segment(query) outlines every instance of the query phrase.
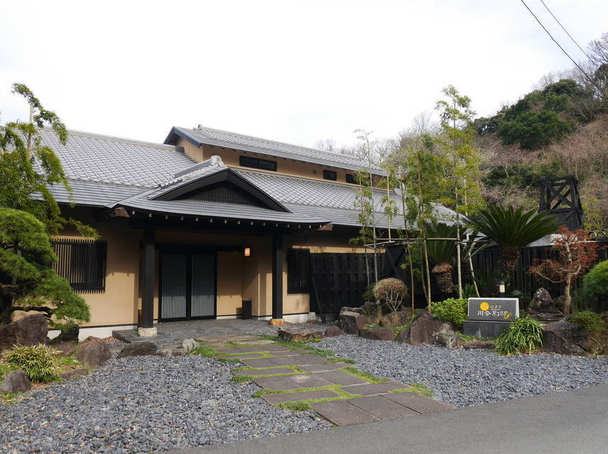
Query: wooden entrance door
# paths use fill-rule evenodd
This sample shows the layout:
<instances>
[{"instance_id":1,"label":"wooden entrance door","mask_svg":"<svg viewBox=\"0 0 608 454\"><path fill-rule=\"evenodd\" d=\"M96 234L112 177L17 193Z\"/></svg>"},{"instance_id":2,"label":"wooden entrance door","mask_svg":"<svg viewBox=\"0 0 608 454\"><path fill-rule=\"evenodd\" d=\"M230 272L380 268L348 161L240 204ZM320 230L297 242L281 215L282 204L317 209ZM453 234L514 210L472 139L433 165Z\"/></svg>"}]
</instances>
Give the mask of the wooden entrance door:
<instances>
[{"instance_id":1,"label":"wooden entrance door","mask_svg":"<svg viewBox=\"0 0 608 454\"><path fill-rule=\"evenodd\" d=\"M163 253L161 257L160 282L160 320L185 320L205 318L215 318L216 314L216 254L175 253Z\"/></svg>"}]
</instances>

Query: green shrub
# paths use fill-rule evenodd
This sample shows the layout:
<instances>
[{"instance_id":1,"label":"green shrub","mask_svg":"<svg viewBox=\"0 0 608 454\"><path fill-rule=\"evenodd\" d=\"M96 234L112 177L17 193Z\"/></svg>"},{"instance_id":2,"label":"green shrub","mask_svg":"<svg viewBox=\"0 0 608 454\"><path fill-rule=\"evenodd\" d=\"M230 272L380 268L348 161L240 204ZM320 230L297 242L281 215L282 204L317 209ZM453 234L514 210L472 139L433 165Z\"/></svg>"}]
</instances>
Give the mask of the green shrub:
<instances>
[{"instance_id":1,"label":"green shrub","mask_svg":"<svg viewBox=\"0 0 608 454\"><path fill-rule=\"evenodd\" d=\"M440 302L434 302L430 304L429 311L433 317L450 322L453 324L456 329L461 329L465 320L467 319L468 304L468 300L464 298L460 299L451 298Z\"/></svg>"},{"instance_id":2,"label":"green shrub","mask_svg":"<svg viewBox=\"0 0 608 454\"><path fill-rule=\"evenodd\" d=\"M542 324L537 320L530 318L518 318L510 323L508 328L503 331L496 341L495 346L495 351L500 354L507 355L511 355L519 353L532 353L539 350L542 346Z\"/></svg>"},{"instance_id":3,"label":"green shrub","mask_svg":"<svg viewBox=\"0 0 608 454\"><path fill-rule=\"evenodd\" d=\"M18 346L6 352L3 356L4 360L16 368L24 370L29 379L34 382L38 382L47 383L58 379L58 369L55 363L54 355L59 352L44 345L39 344L34 346Z\"/></svg>"},{"instance_id":4,"label":"green shrub","mask_svg":"<svg viewBox=\"0 0 608 454\"><path fill-rule=\"evenodd\" d=\"M583 289L586 295L597 296L604 295L608 295L608 260L596 264L585 276Z\"/></svg>"},{"instance_id":5,"label":"green shrub","mask_svg":"<svg viewBox=\"0 0 608 454\"><path fill-rule=\"evenodd\" d=\"M373 293L377 301L384 303L390 313L391 312L398 311L402 305L404 299L408 293L408 288L402 280L395 278L388 278L377 282L373 289Z\"/></svg>"},{"instance_id":6,"label":"green shrub","mask_svg":"<svg viewBox=\"0 0 608 454\"><path fill-rule=\"evenodd\" d=\"M598 314L590 310L583 310L585 311L580 311L574 314L569 317L569 321L573 323L583 330L588 335L601 332L605 330L606 326L601 316Z\"/></svg>"}]
</instances>

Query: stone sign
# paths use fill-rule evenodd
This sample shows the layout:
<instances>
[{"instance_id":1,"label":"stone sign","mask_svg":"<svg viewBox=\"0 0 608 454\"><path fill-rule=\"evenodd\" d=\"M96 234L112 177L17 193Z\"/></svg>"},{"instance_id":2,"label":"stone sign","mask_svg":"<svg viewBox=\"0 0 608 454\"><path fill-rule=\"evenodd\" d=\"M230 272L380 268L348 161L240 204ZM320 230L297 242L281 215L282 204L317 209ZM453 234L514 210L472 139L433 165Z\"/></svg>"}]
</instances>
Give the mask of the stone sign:
<instances>
[{"instance_id":1,"label":"stone sign","mask_svg":"<svg viewBox=\"0 0 608 454\"><path fill-rule=\"evenodd\" d=\"M468 303L468 320L500 322L509 322L515 318L519 317L519 298L469 298Z\"/></svg>"}]
</instances>

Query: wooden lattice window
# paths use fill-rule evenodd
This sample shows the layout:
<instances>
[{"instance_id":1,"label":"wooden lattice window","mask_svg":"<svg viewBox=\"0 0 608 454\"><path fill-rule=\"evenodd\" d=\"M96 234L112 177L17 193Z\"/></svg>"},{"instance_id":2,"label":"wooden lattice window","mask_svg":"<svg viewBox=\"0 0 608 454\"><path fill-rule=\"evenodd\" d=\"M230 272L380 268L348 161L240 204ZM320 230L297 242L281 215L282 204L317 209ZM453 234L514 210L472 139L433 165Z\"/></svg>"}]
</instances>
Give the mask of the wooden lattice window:
<instances>
[{"instance_id":1,"label":"wooden lattice window","mask_svg":"<svg viewBox=\"0 0 608 454\"><path fill-rule=\"evenodd\" d=\"M101 293L105 291L106 262L107 262L107 242L99 240L69 239L53 239L53 246L58 259L54 266L56 273L60 276L66 278L74 290L79 293Z\"/></svg>"},{"instance_id":2,"label":"wooden lattice window","mask_svg":"<svg viewBox=\"0 0 608 454\"><path fill-rule=\"evenodd\" d=\"M309 293L311 274L311 262L310 251L307 249L289 249L287 253L287 263L288 279L287 292L290 294Z\"/></svg>"}]
</instances>

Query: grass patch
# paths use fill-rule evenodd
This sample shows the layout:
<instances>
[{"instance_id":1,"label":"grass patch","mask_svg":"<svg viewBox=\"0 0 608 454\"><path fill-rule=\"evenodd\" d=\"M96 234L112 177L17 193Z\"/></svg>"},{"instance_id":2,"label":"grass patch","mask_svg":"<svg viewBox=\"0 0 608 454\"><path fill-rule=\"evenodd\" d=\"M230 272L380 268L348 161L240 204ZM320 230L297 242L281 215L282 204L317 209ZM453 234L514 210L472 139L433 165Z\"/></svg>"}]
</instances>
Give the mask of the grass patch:
<instances>
[{"instance_id":1,"label":"grass patch","mask_svg":"<svg viewBox=\"0 0 608 454\"><path fill-rule=\"evenodd\" d=\"M202 345L198 345L200 346L196 347L189 352L189 355L197 355L210 358L214 357L218 355L217 351L210 347Z\"/></svg>"},{"instance_id":2,"label":"grass patch","mask_svg":"<svg viewBox=\"0 0 608 454\"><path fill-rule=\"evenodd\" d=\"M265 335L261 335L261 339L271 340L275 342L275 344L286 348L292 350L300 350L306 353L315 355L327 358L335 355L335 353L331 351L317 349L310 346L305 342L295 342L289 341L282 339L277 336Z\"/></svg>"},{"instance_id":3,"label":"grass patch","mask_svg":"<svg viewBox=\"0 0 608 454\"><path fill-rule=\"evenodd\" d=\"M0 364L0 382L3 380L4 376L14 371L16 369L12 366L7 364L1 363Z\"/></svg>"},{"instance_id":4,"label":"grass patch","mask_svg":"<svg viewBox=\"0 0 608 454\"><path fill-rule=\"evenodd\" d=\"M343 358L333 357L331 358L327 358L327 359L324 363L324 364L343 363L352 364L356 364L356 361L349 359Z\"/></svg>"},{"instance_id":5,"label":"grass patch","mask_svg":"<svg viewBox=\"0 0 608 454\"><path fill-rule=\"evenodd\" d=\"M384 383L390 381L389 379L375 377L374 375L368 372L360 370L354 367L347 367L339 369L349 374L367 381L374 384L379 383Z\"/></svg>"},{"instance_id":6,"label":"grass patch","mask_svg":"<svg viewBox=\"0 0 608 454\"><path fill-rule=\"evenodd\" d=\"M213 356L224 357L242 357L245 355L247 355L247 357L242 359L259 359L271 357L273 356L268 352L254 352L228 353L224 353L220 352ZM259 358L252 358L248 356L249 355L258 355L261 357Z\"/></svg>"},{"instance_id":7,"label":"grass patch","mask_svg":"<svg viewBox=\"0 0 608 454\"><path fill-rule=\"evenodd\" d=\"M278 394L290 394L299 392L303 392L325 390L330 390L338 392L340 389L340 385L330 385L328 386L322 387L302 388L294 390L273 390L261 389L253 393L251 397L259 398L265 395Z\"/></svg>"},{"instance_id":8,"label":"grass patch","mask_svg":"<svg viewBox=\"0 0 608 454\"><path fill-rule=\"evenodd\" d=\"M81 363L73 356L67 356L65 357L57 357L56 359L56 363L61 366L65 366L78 365Z\"/></svg>"},{"instance_id":9,"label":"grass patch","mask_svg":"<svg viewBox=\"0 0 608 454\"><path fill-rule=\"evenodd\" d=\"M285 366L267 367L262 367L258 368L247 366L240 367L233 369L234 372L243 371L250 371L259 370L270 369L287 368L293 371L302 374L309 373L311 372L306 372L301 370L298 365L283 365Z\"/></svg>"},{"instance_id":10,"label":"grass patch","mask_svg":"<svg viewBox=\"0 0 608 454\"><path fill-rule=\"evenodd\" d=\"M426 385L422 383L410 383L408 388L401 389L390 391L390 393L394 393L413 392L426 397L432 397L434 391Z\"/></svg>"},{"instance_id":11,"label":"grass patch","mask_svg":"<svg viewBox=\"0 0 608 454\"><path fill-rule=\"evenodd\" d=\"M286 410L297 411L306 411L311 410L311 408L310 404L305 401L298 401L294 402L285 402L277 404L274 406L280 409Z\"/></svg>"},{"instance_id":12,"label":"grass patch","mask_svg":"<svg viewBox=\"0 0 608 454\"><path fill-rule=\"evenodd\" d=\"M230 348L247 347L258 346L263 348L265 346L269 344L259 343L239 343L231 341L224 344L222 348Z\"/></svg>"},{"instance_id":13,"label":"grass patch","mask_svg":"<svg viewBox=\"0 0 608 454\"><path fill-rule=\"evenodd\" d=\"M456 333L460 336L462 340L466 343L474 341L486 341L495 340L495 338L480 338L473 336L469 335L465 335L462 331L457 330Z\"/></svg>"},{"instance_id":14,"label":"grass patch","mask_svg":"<svg viewBox=\"0 0 608 454\"><path fill-rule=\"evenodd\" d=\"M232 382L237 383L246 383L251 382L254 378L253 376L247 375L234 375L231 379Z\"/></svg>"}]
</instances>

